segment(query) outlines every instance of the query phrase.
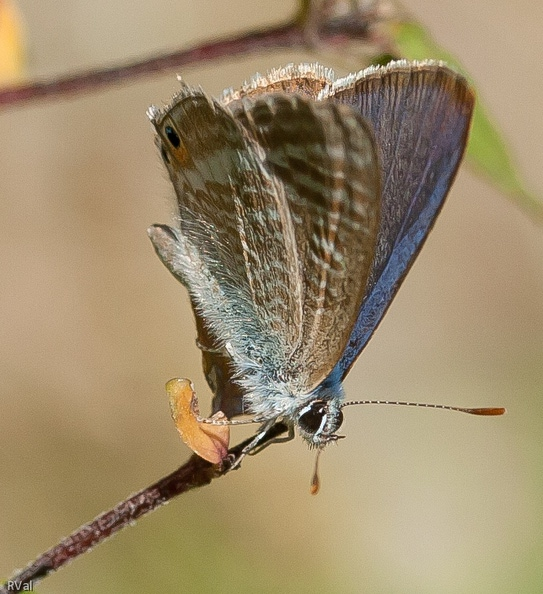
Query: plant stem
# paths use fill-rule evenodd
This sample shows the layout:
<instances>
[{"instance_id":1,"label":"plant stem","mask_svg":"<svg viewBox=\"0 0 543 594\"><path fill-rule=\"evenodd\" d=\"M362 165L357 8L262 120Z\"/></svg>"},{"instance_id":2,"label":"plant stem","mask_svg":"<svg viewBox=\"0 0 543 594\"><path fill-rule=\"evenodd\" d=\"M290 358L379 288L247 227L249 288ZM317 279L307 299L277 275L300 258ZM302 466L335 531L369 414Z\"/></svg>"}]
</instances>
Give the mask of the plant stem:
<instances>
[{"instance_id":1,"label":"plant stem","mask_svg":"<svg viewBox=\"0 0 543 594\"><path fill-rule=\"evenodd\" d=\"M26 567L13 575L0 589L0 594L7 594L11 592L24 591L25 586L34 585L39 581L67 564L119 531L132 524L138 519L160 507L175 497L190 490L207 485L213 480L227 474L238 459L244 447L253 441L253 437L230 449L229 454L222 465L214 465L194 455L182 466L170 474L114 506L111 510L104 512L63 539L56 545L43 553ZM287 431L287 426L282 423L276 423L268 432L261 443L269 443Z\"/></svg>"}]
</instances>

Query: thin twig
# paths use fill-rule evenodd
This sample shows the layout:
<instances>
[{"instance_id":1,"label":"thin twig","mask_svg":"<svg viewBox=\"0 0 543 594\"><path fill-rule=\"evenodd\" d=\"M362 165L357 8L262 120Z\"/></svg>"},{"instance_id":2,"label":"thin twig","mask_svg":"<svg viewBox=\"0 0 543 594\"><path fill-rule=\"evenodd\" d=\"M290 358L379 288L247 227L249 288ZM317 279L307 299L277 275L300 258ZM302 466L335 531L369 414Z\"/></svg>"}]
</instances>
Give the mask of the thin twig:
<instances>
[{"instance_id":1,"label":"thin twig","mask_svg":"<svg viewBox=\"0 0 543 594\"><path fill-rule=\"evenodd\" d=\"M248 32L234 38L227 38L202 44L195 47L161 55L151 58L108 68L83 72L45 81L35 81L31 83L0 90L0 106L5 107L39 99L53 99L97 91L114 85L192 64L199 64L223 58L246 55L267 50L290 49L308 47L305 24L296 19L288 23L267 29ZM352 15L343 16L321 24L319 28L319 41L323 44L333 46L344 43L348 39L366 39L368 35L368 24L374 13L369 14L364 18L354 19Z\"/></svg>"},{"instance_id":2,"label":"thin twig","mask_svg":"<svg viewBox=\"0 0 543 594\"><path fill-rule=\"evenodd\" d=\"M188 462L169 475L121 502L110 510L102 513L89 523L82 526L14 575L0 588L0 594L23 591L57 570L104 541L115 533L132 524L138 519L160 507L175 497L190 490L207 485L213 480L227 474L238 459L244 447L253 441L252 437L229 450L229 455L223 465L214 465L193 454ZM261 443L268 443L287 431L287 426L282 423L276 423L268 432Z\"/></svg>"}]
</instances>

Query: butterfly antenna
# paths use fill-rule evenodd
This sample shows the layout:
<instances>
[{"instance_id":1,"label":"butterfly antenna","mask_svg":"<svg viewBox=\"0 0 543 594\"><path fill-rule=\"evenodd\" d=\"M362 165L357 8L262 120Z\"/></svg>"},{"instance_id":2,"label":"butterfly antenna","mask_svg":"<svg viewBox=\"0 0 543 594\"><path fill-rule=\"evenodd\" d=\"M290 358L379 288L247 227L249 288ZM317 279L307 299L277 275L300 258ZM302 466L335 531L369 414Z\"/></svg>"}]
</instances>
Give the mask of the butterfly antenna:
<instances>
[{"instance_id":1,"label":"butterfly antenna","mask_svg":"<svg viewBox=\"0 0 543 594\"><path fill-rule=\"evenodd\" d=\"M262 421L255 418L249 419L236 419L232 420L226 419L215 419L212 417L203 417L196 415L197 422L206 424L215 425L245 425L249 424L262 423Z\"/></svg>"},{"instance_id":2,"label":"butterfly antenna","mask_svg":"<svg viewBox=\"0 0 543 594\"><path fill-rule=\"evenodd\" d=\"M506 411L506 409L501 407L491 407L475 408L459 407L447 405L422 403L403 401L377 400L359 400L357 401L348 401L343 403L342 407L356 405L364 405L368 404L373 405L387 405L406 406L427 408L447 410L456 411L474 415L485 416L496 416L503 415Z\"/></svg>"}]
</instances>

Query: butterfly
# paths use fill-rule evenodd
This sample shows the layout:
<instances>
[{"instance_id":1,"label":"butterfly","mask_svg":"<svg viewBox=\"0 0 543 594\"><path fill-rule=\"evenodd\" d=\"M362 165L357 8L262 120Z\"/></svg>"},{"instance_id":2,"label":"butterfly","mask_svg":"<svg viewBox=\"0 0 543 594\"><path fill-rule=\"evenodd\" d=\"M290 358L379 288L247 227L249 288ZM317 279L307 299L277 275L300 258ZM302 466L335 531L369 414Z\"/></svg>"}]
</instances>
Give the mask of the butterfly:
<instances>
[{"instance_id":1,"label":"butterfly","mask_svg":"<svg viewBox=\"0 0 543 594\"><path fill-rule=\"evenodd\" d=\"M156 252L169 271L187 287L194 311L205 374L214 396L213 408L230 418L246 413L263 426L260 436L279 419L298 432L310 445L320 449L337 438L346 402L341 383L380 323L436 220L463 156L468 137L475 97L465 78L442 63L395 61L383 67L373 67L335 81L331 71L318 65L292 65L252 79L239 90L227 90L218 101L184 83L166 108L151 107L148 114L156 132L156 141L177 196L178 212L176 226L154 225L148 230Z\"/></svg>"}]
</instances>

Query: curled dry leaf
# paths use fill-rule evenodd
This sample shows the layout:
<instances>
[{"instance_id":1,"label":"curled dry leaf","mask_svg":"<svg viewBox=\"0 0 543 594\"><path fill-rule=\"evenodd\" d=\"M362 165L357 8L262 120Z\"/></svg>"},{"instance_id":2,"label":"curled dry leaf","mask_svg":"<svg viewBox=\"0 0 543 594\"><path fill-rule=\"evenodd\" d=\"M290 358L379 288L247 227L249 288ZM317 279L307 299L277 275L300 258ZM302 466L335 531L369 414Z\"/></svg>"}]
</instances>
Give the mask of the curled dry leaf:
<instances>
[{"instance_id":1,"label":"curled dry leaf","mask_svg":"<svg viewBox=\"0 0 543 594\"><path fill-rule=\"evenodd\" d=\"M174 378L165 385L169 398L170 408L173 420L182 439L187 446L200 457L214 464L220 463L228 453L230 430L229 425L217 425L202 422L198 420L198 402L191 381L187 379ZM219 411L210 418L216 421L226 420L225 414Z\"/></svg>"}]
</instances>

